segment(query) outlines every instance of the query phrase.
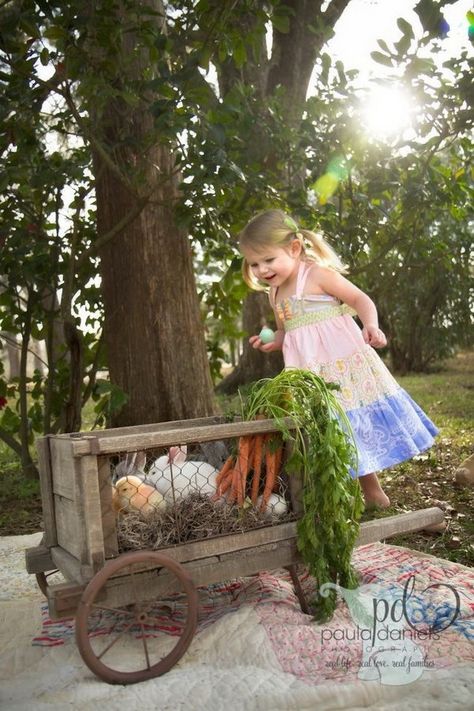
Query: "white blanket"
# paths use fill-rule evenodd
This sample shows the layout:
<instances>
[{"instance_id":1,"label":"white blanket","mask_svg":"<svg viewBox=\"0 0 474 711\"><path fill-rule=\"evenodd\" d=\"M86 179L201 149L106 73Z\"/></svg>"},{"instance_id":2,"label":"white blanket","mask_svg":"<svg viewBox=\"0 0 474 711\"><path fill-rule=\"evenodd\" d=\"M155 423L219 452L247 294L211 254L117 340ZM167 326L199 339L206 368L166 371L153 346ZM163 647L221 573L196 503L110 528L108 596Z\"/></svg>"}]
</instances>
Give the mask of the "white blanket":
<instances>
[{"instance_id":1,"label":"white blanket","mask_svg":"<svg viewBox=\"0 0 474 711\"><path fill-rule=\"evenodd\" d=\"M461 590L463 626L441 633L446 636L445 648L430 647L433 666L425 669L417 680L393 684L383 680L361 681L357 676L357 668L345 676L337 661L345 648L328 650L326 659L334 658L334 665L321 662L329 643L322 641L322 628L301 612L284 570L236 581L232 600L222 592L223 606L214 605L214 615L201 624L188 650L176 666L162 677L128 686L111 686L97 679L82 661L72 636L60 631L57 646L41 646L43 598L33 576L27 574L24 567L24 549L38 544L42 534L0 538L0 559L3 571L0 597L0 708L7 710L79 709L95 711L102 705L106 709L209 711L266 711L318 709L363 709L408 711L474 709L474 649L470 630L469 604L474 609L474 579L471 570L405 549L377 544L358 549L354 562L368 583L374 580L373 570L377 570L378 581L393 576L395 562L401 579L410 570L420 577L428 574L439 582L448 579L452 587ZM341 598L334 620L323 629L343 629L350 619L346 605ZM207 591L201 591L199 599L204 600Z\"/></svg>"}]
</instances>

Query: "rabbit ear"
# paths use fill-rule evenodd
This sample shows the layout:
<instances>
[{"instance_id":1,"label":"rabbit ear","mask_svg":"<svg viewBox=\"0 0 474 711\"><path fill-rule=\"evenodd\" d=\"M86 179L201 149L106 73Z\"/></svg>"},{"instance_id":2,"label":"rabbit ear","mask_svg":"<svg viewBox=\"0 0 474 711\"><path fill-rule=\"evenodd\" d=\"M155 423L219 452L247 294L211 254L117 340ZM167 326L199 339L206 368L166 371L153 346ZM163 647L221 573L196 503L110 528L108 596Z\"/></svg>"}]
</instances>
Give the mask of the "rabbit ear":
<instances>
[{"instance_id":1,"label":"rabbit ear","mask_svg":"<svg viewBox=\"0 0 474 711\"><path fill-rule=\"evenodd\" d=\"M146 452L144 451L139 451L135 453L135 458L134 463L136 467L136 468L140 469L144 469L144 468L146 464Z\"/></svg>"},{"instance_id":2,"label":"rabbit ear","mask_svg":"<svg viewBox=\"0 0 474 711\"><path fill-rule=\"evenodd\" d=\"M127 453L125 459L125 464L128 470L131 471L135 469L141 469L145 466L146 462L146 455L145 451L136 451Z\"/></svg>"},{"instance_id":3,"label":"rabbit ear","mask_svg":"<svg viewBox=\"0 0 474 711\"><path fill-rule=\"evenodd\" d=\"M127 452L125 458L125 467L130 470L134 467L137 454L137 452Z\"/></svg>"},{"instance_id":4,"label":"rabbit ear","mask_svg":"<svg viewBox=\"0 0 474 711\"><path fill-rule=\"evenodd\" d=\"M116 481L134 471L134 465L136 453L127 453L124 458L115 465L113 473L112 480L115 485Z\"/></svg>"},{"instance_id":5,"label":"rabbit ear","mask_svg":"<svg viewBox=\"0 0 474 711\"><path fill-rule=\"evenodd\" d=\"M187 445L183 445L179 446L170 447L168 458L170 463L175 463L184 462L186 458L187 454Z\"/></svg>"}]
</instances>

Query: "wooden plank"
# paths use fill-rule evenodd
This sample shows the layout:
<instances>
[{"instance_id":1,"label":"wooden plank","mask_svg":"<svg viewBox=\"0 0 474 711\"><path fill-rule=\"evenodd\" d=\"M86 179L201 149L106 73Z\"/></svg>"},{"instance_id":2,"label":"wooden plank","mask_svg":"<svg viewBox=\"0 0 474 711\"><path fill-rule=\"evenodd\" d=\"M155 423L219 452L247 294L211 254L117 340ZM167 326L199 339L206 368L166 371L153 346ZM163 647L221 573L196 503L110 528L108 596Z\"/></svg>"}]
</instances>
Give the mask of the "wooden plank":
<instances>
[{"instance_id":1,"label":"wooden plank","mask_svg":"<svg viewBox=\"0 0 474 711\"><path fill-rule=\"evenodd\" d=\"M205 585L220 581L254 574L262 570L271 570L302 562L301 556L297 548L296 536L283 540L275 540L270 543L236 551L230 551L197 560L191 560L183 563L183 567L188 569L196 586ZM430 524L440 522L443 518L443 513L438 507L426 509L363 523L356 545L365 545L399 533L418 530ZM148 570L138 574L139 584L132 588L128 574L119 575L109 580L106 591L107 604L121 605L136 601L130 596L138 596L141 600L153 595L158 596L170 591L170 577ZM73 614L79 601L82 591L82 587L62 585L53 587L48 591L50 603L50 614L58 617ZM177 560L176 554L180 547L176 546L173 553L173 549L167 549L166 554ZM291 526L295 527L297 523L289 523L287 533Z\"/></svg>"},{"instance_id":2,"label":"wooden plank","mask_svg":"<svg viewBox=\"0 0 474 711\"><path fill-rule=\"evenodd\" d=\"M193 573L193 579L202 577L206 579L213 577L209 582L217 582L233 576L232 570L239 569L239 576L255 574L262 570L274 570L295 563L302 562L301 555L298 551L296 537L267 545L223 555L219 557L221 577L225 571L230 571L223 577L214 579L214 573L208 565ZM199 585L208 583L196 583Z\"/></svg>"},{"instance_id":3,"label":"wooden plank","mask_svg":"<svg viewBox=\"0 0 474 711\"><path fill-rule=\"evenodd\" d=\"M90 565L94 573L101 569L105 562L104 540L103 536L102 517L97 456L89 456L81 457L80 464L80 472L79 487L82 507L86 549L80 561Z\"/></svg>"},{"instance_id":4,"label":"wooden plank","mask_svg":"<svg viewBox=\"0 0 474 711\"><path fill-rule=\"evenodd\" d=\"M62 439L55 437L49 437L53 492L70 500L75 501L77 497L77 481L79 470L73 457L72 446L72 440Z\"/></svg>"},{"instance_id":5,"label":"wooden plank","mask_svg":"<svg viewBox=\"0 0 474 711\"><path fill-rule=\"evenodd\" d=\"M211 556L222 556L263 545L285 541L297 537L297 520L256 529L241 533L215 537L194 542L161 548L157 549L182 564L191 561L198 561ZM443 512L437 507L396 515L362 523L360 527L360 531L355 545L359 546L378 541L405 532L420 530L433 523L439 523L444 517Z\"/></svg>"},{"instance_id":6,"label":"wooden plank","mask_svg":"<svg viewBox=\"0 0 474 711\"><path fill-rule=\"evenodd\" d=\"M27 548L25 551L25 564L27 572L31 574L36 574L53 570L57 567L54 562L51 555L50 548L43 545Z\"/></svg>"},{"instance_id":7,"label":"wooden plank","mask_svg":"<svg viewBox=\"0 0 474 711\"><path fill-rule=\"evenodd\" d=\"M109 457L100 456L98 459L98 472L100 496L101 517L102 525L104 552L106 558L116 557L119 554L117 536L117 521L116 514L112 507L112 487L111 483L112 477L111 466Z\"/></svg>"},{"instance_id":8,"label":"wooden plank","mask_svg":"<svg viewBox=\"0 0 474 711\"><path fill-rule=\"evenodd\" d=\"M169 420L165 422L156 422L143 425L132 425L128 427L117 427L96 431L100 438L109 437L126 436L132 434L145 434L151 432L164 432L177 429L190 427L219 425L226 421L222 415L212 415L209 417L197 417L186 420ZM86 435L90 435L92 432L82 432L78 433L73 433L73 437Z\"/></svg>"},{"instance_id":9,"label":"wooden plank","mask_svg":"<svg viewBox=\"0 0 474 711\"><path fill-rule=\"evenodd\" d=\"M276 432L278 429L273 418L264 420L245 421L189 427L184 426L166 430L160 430L144 433L140 432L101 439L100 433L95 436L85 435L80 438L71 438L71 444L74 456L78 457L92 453L111 454L118 452L137 451L150 448L219 440L249 434ZM290 427L294 427L293 421L289 418L285 418L286 424Z\"/></svg>"},{"instance_id":10,"label":"wooden plank","mask_svg":"<svg viewBox=\"0 0 474 711\"><path fill-rule=\"evenodd\" d=\"M104 429L98 430L97 434L102 438L121 436L125 436L131 434L141 434L153 432L163 432L172 429L200 426L210 426L224 423L227 419L221 415L211 416L181 420L168 421L138 425ZM95 433L88 431L83 431L71 433L55 435L53 436L58 439L80 439Z\"/></svg>"},{"instance_id":11,"label":"wooden plank","mask_svg":"<svg viewBox=\"0 0 474 711\"><path fill-rule=\"evenodd\" d=\"M40 485L42 505L44 536L43 541L46 546L52 546L57 544L57 537L52 478L49 437L48 436L37 439L36 446L38 457L38 464L40 479Z\"/></svg>"},{"instance_id":12,"label":"wooden plank","mask_svg":"<svg viewBox=\"0 0 474 711\"><path fill-rule=\"evenodd\" d=\"M195 561L184 564L184 568L189 571L196 586L206 585L228 579L255 574L261 570L281 568L292 563L299 556L295 540L289 540L232 554L222 560L214 556L199 562ZM162 569L158 575L156 571L145 571L135 575L133 582L129 574L111 578L108 582L101 600L104 604L117 607L153 598L159 599L179 591L176 579ZM52 618L70 616L75 613L83 590L82 586L60 584L52 587L48 590L49 611Z\"/></svg>"},{"instance_id":13,"label":"wooden plank","mask_svg":"<svg viewBox=\"0 0 474 711\"><path fill-rule=\"evenodd\" d=\"M295 538L234 553L218 558L214 556L200 561L191 561L182 565L191 575L193 582L196 587L207 585L229 579L255 574L262 570L273 570L301 561L300 555L297 550ZM122 576L110 579L107 585L106 601L114 605L122 605L133 600L133 596L138 596L140 600L152 596L157 596L173 593L176 589L174 576L166 573L163 568L159 575L148 572L140 574L139 582L132 587L129 576Z\"/></svg>"},{"instance_id":14,"label":"wooden plank","mask_svg":"<svg viewBox=\"0 0 474 711\"><path fill-rule=\"evenodd\" d=\"M91 580L94 574L92 567L82 563L75 557L65 550L58 546L51 549L51 557L54 563L54 568L56 568L62 573L64 577L76 584L83 585Z\"/></svg>"},{"instance_id":15,"label":"wooden plank","mask_svg":"<svg viewBox=\"0 0 474 711\"><path fill-rule=\"evenodd\" d=\"M195 542L160 548L159 551L182 563L215 555L221 556L225 554L296 537L297 533L297 520L284 523L266 526L241 533L215 537ZM440 522L443 518L443 512L437 507L396 515L362 523L360 527L360 532L356 542L356 546L378 541L400 533L423 529L427 525Z\"/></svg>"},{"instance_id":16,"label":"wooden plank","mask_svg":"<svg viewBox=\"0 0 474 711\"><path fill-rule=\"evenodd\" d=\"M221 556L225 554L239 551L270 543L296 538L297 532L297 521L290 521L285 523L270 525L236 534L222 535L194 542L159 548L158 550L181 563L202 559L212 556ZM429 509L406 513L362 523L360 527L360 532L356 542L356 546L378 541L400 533L423 529L427 525L440 522L443 518L443 513L437 506Z\"/></svg>"},{"instance_id":17,"label":"wooden plank","mask_svg":"<svg viewBox=\"0 0 474 711\"><path fill-rule=\"evenodd\" d=\"M407 533L423 529L427 526L432 524L439 523L444 520L444 515L441 509L437 507L434 507L369 521L361 524L360 528L360 532L355 545L359 546L378 541L403 533Z\"/></svg>"},{"instance_id":18,"label":"wooden plank","mask_svg":"<svg viewBox=\"0 0 474 711\"><path fill-rule=\"evenodd\" d=\"M84 520L81 503L55 494L54 497L54 503L56 516L57 534L57 539L58 545L83 563L87 563L87 555L84 524Z\"/></svg>"},{"instance_id":19,"label":"wooden plank","mask_svg":"<svg viewBox=\"0 0 474 711\"><path fill-rule=\"evenodd\" d=\"M49 615L52 620L60 619L74 616L76 612L81 596L85 586L77 585L73 585L70 583L63 583L49 586L47 590L48 610Z\"/></svg>"},{"instance_id":20,"label":"wooden plank","mask_svg":"<svg viewBox=\"0 0 474 711\"><path fill-rule=\"evenodd\" d=\"M266 526L241 533L216 536L211 538L193 542L160 548L159 551L171 557L178 562L184 563L193 560L198 560L209 557L246 549L291 538L296 535L296 521Z\"/></svg>"}]
</instances>

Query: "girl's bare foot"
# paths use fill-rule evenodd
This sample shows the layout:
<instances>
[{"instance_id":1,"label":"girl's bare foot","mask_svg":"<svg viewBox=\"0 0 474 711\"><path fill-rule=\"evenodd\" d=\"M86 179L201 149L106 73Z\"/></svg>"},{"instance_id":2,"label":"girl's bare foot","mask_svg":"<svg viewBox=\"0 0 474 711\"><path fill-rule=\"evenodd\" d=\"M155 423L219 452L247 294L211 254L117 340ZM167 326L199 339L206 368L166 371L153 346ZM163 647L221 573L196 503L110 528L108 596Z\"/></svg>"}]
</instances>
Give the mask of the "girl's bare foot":
<instances>
[{"instance_id":1,"label":"girl's bare foot","mask_svg":"<svg viewBox=\"0 0 474 711\"><path fill-rule=\"evenodd\" d=\"M364 496L365 501L365 505L367 509L374 508L383 508L381 509L389 508L391 503L389 498L383 491L382 494L376 497L370 498Z\"/></svg>"},{"instance_id":2,"label":"girl's bare foot","mask_svg":"<svg viewBox=\"0 0 474 711\"><path fill-rule=\"evenodd\" d=\"M364 496L366 508L388 508L390 505L390 500L383 490L375 473L373 473L360 477L359 480Z\"/></svg>"}]
</instances>

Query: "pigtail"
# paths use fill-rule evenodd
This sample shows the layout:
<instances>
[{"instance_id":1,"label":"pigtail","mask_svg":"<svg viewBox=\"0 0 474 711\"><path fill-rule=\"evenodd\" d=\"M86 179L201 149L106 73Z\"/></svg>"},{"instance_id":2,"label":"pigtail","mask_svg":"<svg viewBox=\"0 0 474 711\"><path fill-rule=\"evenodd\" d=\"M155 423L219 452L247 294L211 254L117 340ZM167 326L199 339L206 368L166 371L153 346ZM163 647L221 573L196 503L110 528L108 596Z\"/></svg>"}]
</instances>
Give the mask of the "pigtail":
<instances>
[{"instance_id":1,"label":"pigtail","mask_svg":"<svg viewBox=\"0 0 474 711\"><path fill-rule=\"evenodd\" d=\"M304 247L305 256L310 259L314 259L319 265L332 269L340 273L348 273L348 267L342 261L333 249L324 238L321 234L305 229L299 229L297 234L301 234ZM306 244L310 245L309 249Z\"/></svg>"}]
</instances>

